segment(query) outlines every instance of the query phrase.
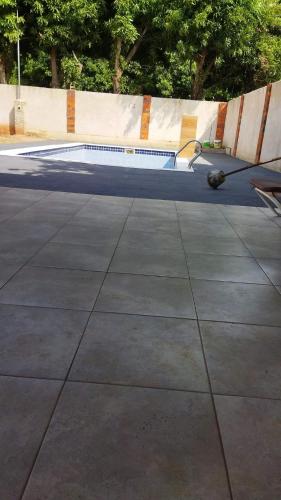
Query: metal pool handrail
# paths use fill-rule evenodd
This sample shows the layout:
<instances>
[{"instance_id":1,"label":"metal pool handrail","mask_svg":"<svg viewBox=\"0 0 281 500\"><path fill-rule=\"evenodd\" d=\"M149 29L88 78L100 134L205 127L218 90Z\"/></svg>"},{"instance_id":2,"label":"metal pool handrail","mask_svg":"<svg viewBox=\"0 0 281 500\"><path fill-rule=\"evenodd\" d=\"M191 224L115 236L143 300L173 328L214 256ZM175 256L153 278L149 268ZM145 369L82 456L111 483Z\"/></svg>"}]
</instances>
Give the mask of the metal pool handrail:
<instances>
[{"instance_id":1,"label":"metal pool handrail","mask_svg":"<svg viewBox=\"0 0 281 500\"><path fill-rule=\"evenodd\" d=\"M200 141L196 140L189 140L183 147L179 149L175 155L174 160L174 166L175 166L178 155L191 143L195 142L196 143L199 145L199 151L190 161L188 167L191 168L193 164L196 160L202 153L202 145Z\"/></svg>"}]
</instances>

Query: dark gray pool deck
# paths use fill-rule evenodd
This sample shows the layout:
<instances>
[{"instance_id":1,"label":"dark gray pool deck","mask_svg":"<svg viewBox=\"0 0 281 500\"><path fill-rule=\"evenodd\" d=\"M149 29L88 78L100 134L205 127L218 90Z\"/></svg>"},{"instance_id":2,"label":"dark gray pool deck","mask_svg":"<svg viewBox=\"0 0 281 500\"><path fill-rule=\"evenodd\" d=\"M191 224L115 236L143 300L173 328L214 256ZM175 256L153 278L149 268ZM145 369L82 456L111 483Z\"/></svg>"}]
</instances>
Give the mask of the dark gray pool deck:
<instances>
[{"instance_id":1,"label":"dark gray pool deck","mask_svg":"<svg viewBox=\"0 0 281 500\"><path fill-rule=\"evenodd\" d=\"M0 500L279 500L281 494L281 223L264 208L95 195L2 187L0 194Z\"/></svg>"},{"instance_id":2,"label":"dark gray pool deck","mask_svg":"<svg viewBox=\"0 0 281 500\"><path fill-rule=\"evenodd\" d=\"M52 159L0 156L0 186L90 194L124 197L186 201L217 204L224 204L248 206L263 206L262 202L248 182L252 177L275 178L280 181L281 174L261 167L254 168L229 177L225 183L217 190L210 189L207 183L207 173L213 169L223 169L226 173L247 165L247 163L223 154L203 154L194 165L194 174L178 171L128 168L72 162L58 161ZM39 141L35 143L11 144L0 145L2 151L19 147L27 147L59 144L59 141Z\"/></svg>"}]
</instances>

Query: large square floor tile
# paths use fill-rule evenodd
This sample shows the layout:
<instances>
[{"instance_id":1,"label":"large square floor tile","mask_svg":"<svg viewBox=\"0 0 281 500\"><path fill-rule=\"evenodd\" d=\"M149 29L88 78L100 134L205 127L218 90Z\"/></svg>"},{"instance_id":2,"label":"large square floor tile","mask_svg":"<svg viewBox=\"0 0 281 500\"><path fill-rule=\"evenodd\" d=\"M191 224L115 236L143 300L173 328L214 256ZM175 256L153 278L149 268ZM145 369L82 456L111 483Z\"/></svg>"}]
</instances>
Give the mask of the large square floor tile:
<instances>
[{"instance_id":1,"label":"large square floor tile","mask_svg":"<svg viewBox=\"0 0 281 500\"><path fill-rule=\"evenodd\" d=\"M56 234L52 241L58 243L66 243L84 245L116 245L119 237L122 231L123 226L117 225L118 226L113 225L110 227L105 227L99 224L96 228L91 227L69 224L67 224Z\"/></svg>"},{"instance_id":2,"label":"large square floor tile","mask_svg":"<svg viewBox=\"0 0 281 500\"><path fill-rule=\"evenodd\" d=\"M227 220L232 224L236 225L261 226L274 227L274 223L258 208L254 207L232 206L223 206L221 209Z\"/></svg>"},{"instance_id":3,"label":"large square floor tile","mask_svg":"<svg viewBox=\"0 0 281 500\"><path fill-rule=\"evenodd\" d=\"M0 204L0 222L6 221L6 220L14 217L18 214L19 214L28 206L30 206L30 203L24 202L4 201L2 198L3 195L1 193Z\"/></svg>"},{"instance_id":4,"label":"large square floor tile","mask_svg":"<svg viewBox=\"0 0 281 500\"><path fill-rule=\"evenodd\" d=\"M187 226L187 228L195 223L203 223L207 225L215 224L219 224L222 226L228 226L229 224L221 212L217 208L215 212L211 210L189 209L191 210L182 211L178 212L180 224L183 229Z\"/></svg>"},{"instance_id":5,"label":"large square floor tile","mask_svg":"<svg viewBox=\"0 0 281 500\"><path fill-rule=\"evenodd\" d=\"M229 500L227 484L215 420L209 395L150 389L115 387L91 384L67 383L53 418L23 498L25 500L76 500L80 498L84 500L146 500L150 499L173 500L187 499L198 500Z\"/></svg>"},{"instance_id":6,"label":"large square floor tile","mask_svg":"<svg viewBox=\"0 0 281 500\"><path fill-rule=\"evenodd\" d=\"M89 215L101 212L102 213L107 215L108 217L113 216L122 216L126 217L129 213L132 202L130 200L124 199L123 200L119 199L120 202L103 200L99 199L99 200L92 198L88 204L81 210L79 215Z\"/></svg>"},{"instance_id":7,"label":"large square floor tile","mask_svg":"<svg viewBox=\"0 0 281 500\"><path fill-rule=\"evenodd\" d=\"M45 223L30 221L9 220L0 224L0 257L12 263L23 263L35 254L58 230L56 223Z\"/></svg>"},{"instance_id":8,"label":"large square floor tile","mask_svg":"<svg viewBox=\"0 0 281 500\"><path fill-rule=\"evenodd\" d=\"M134 201L133 206L133 210L140 209L152 209L161 210L164 212L175 212L175 202L170 200L149 199L141 198L135 198Z\"/></svg>"},{"instance_id":9,"label":"large square floor tile","mask_svg":"<svg viewBox=\"0 0 281 500\"><path fill-rule=\"evenodd\" d=\"M51 193L53 194L37 202L36 206L40 211L43 210L47 213L55 213L59 215L67 215L72 216L77 213L86 202L82 200L68 198L64 196L58 197L60 196L54 197L55 193ZM65 195L72 193L64 193Z\"/></svg>"},{"instance_id":10,"label":"large square floor tile","mask_svg":"<svg viewBox=\"0 0 281 500\"><path fill-rule=\"evenodd\" d=\"M26 189L19 189L13 188L8 190L7 190L3 193L1 193L1 199L4 201L8 202L12 201L17 202L24 202L31 203L29 204L35 203L44 198L50 195L49 191L42 190Z\"/></svg>"},{"instance_id":11,"label":"large square floor tile","mask_svg":"<svg viewBox=\"0 0 281 500\"><path fill-rule=\"evenodd\" d=\"M133 230L125 228L120 240L119 244L129 247L130 246L139 246L140 248L147 247L154 249L166 249L172 252L176 250L182 250L182 242L180 234L180 230L176 233L168 231L167 233L162 231L147 231Z\"/></svg>"},{"instance_id":12,"label":"large square floor tile","mask_svg":"<svg viewBox=\"0 0 281 500\"><path fill-rule=\"evenodd\" d=\"M21 211L15 216L13 218L14 221L28 222L38 224L38 223L45 224L51 224L57 228L57 230L65 224L70 220L69 214L59 214L55 212L45 211L43 208L39 209L36 204L28 208Z\"/></svg>"},{"instance_id":13,"label":"large square floor tile","mask_svg":"<svg viewBox=\"0 0 281 500\"><path fill-rule=\"evenodd\" d=\"M104 273L84 271L48 268L25 267L0 290L0 303L61 308L90 311L94 304L104 277Z\"/></svg>"},{"instance_id":14,"label":"large square floor tile","mask_svg":"<svg viewBox=\"0 0 281 500\"><path fill-rule=\"evenodd\" d=\"M125 226L125 230L131 230L135 232L138 231L148 233L164 233L178 239L180 238L180 234L179 225L177 220L164 220L160 218L149 217L143 217L129 216ZM149 238L149 235L146 237Z\"/></svg>"},{"instance_id":15,"label":"large square floor tile","mask_svg":"<svg viewBox=\"0 0 281 500\"><path fill-rule=\"evenodd\" d=\"M109 215L103 211L103 209L93 211L85 208L79 212L72 218L70 222L72 226L74 225L82 227L88 227L88 233L90 233L102 230L106 230L114 235L115 234L120 234L123 228L126 221L126 215Z\"/></svg>"},{"instance_id":16,"label":"large square floor tile","mask_svg":"<svg viewBox=\"0 0 281 500\"><path fill-rule=\"evenodd\" d=\"M281 398L281 362L281 328L213 322L199 322L203 339L212 388L214 393L254 397Z\"/></svg>"},{"instance_id":17,"label":"large square floor tile","mask_svg":"<svg viewBox=\"0 0 281 500\"><path fill-rule=\"evenodd\" d=\"M189 273L192 278L201 279L223 281L264 284L270 284L270 282L266 275L253 258L229 256L203 255L192 254L188 256L188 263Z\"/></svg>"},{"instance_id":18,"label":"large square floor tile","mask_svg":"<svg viewBox=\"0 0 281 500\"><path fill-rule=\"evenodd\" d=\"M128 275L116 274L112 274L107 275L96 304L95 309L102 312L114 312L158 316L186 318L195 319L196 317L190 286L188 280L184 279L149 276Z\"/></svg>"},{"instance_id":19,"label":"large square floor tile","mask_svg":"<svg viewBox=\"0 0 281 500\"><path fill-rule=\"evenodd\" d=\"M273 500L281 498L281 484L280 480L281 460L280 454L281 444L281 401L219 396L215 396L215 400L222 437L234 500Z\"/></svg>"},{"instance_id":20,"label":"large square floor tile","mask_svg":"<svg viewBox=\"0 0 281 500\"><path fill-rule=\"evenodd\" d=\"M135 316L131 315L94 313L89 324L70 373L70 379L87 381L117 383L131 385L205 391L209 390L204 364L197 323L192 320Z\"/></svg>"},{"instance_id":21,"label":"large square floor tile","mask_svg":"<svg viewBox=\"0 0 281 500\"><path fill-rule=\"evenodd\" d=\"M78 193L65 192L55 191L51 191L48 197L48 200L54 203L56 202L69 203L74 203L78 205L82 206L92 199L92 197L90 194Z\"/></svg>"},{"instance_id":22,"label":"large square floor tile","mask_svg":"<svg viewBox=\"0 0 281 500\"><path fill-rule=\"evenodd\" d=\"M235 229L237 233L245 244L253 256L257 258L274 258L279 259L281 251L281 230L276 227L268 227L252 226L236 225Z\"/></svg>"},{"instance_id":23,"label":"large square floor tile","mask_svg":"<svg viewBox=\"0 0 281 500\"><path fill-rule=\"evenodd\" d=\"M0 257L0 288L2 288L7 281L14 275L21 266L21 264L16 262L14 263Z\"/></svg>"},{"instance_id":24,"label":"large square floor tile","mask_svg":"<svg viewBox=\"0 0 281 500\"><path fill-rule=\"evenodd\" d=\"M279 216L273 216L271 220L273 221L276 226L281 228L281 212Z\"/></svg>"},{"instance_id":25,"label":"large square floor tile","mask_svg":"<svg viewBox=\"0 0 281 500\"><path fill-rule=\"evenodd\" d=\"M219 237L205 236L203 232L200 236L192 235L187 233L185 238L183 242L185 250L187 254L202 254L221 255L244 256L250 256L250 252L242 242L237 236L229 236Z\"/></svg>"},{"instance_id":26,"label":"large square floor tile","mask_svg":"<svg viewBox=\"0 0 281 500\"><path fill-rule=\"evenodd\" d=\"M123 206L128 207L130 208L133 202L133 198L127 197L112 196L98 195L92 195L90 201L93 202L99 202L102 204L106 204Z\"/></svg>"},{"instance_id":27,"label":"large square floor tile","mask_svg":"<svg viewBox=\"0 0 281 500\"><path fill-rule=\"evenodd\" d=\"M174 221L178 220L177 219L177 215L174 203L169 201L150 200L146 200L136 199L134 203L130 212L132 216L149 218L151 217L159 219Z\"/></svg>"},{"instance_id":28,"label":"large square floor tile","mask_svg":"<svg viewBox=\"0 0 281 500\"><path fill-rule=\"evenodd\" d=\"M121 241L116 250L109 270L113 272L124 273L129 273L147 275L169 276L180 277L187 277L188 273L187 271L186 260L184 252L181 248L176 248L172 250L151 244L149 237L146 243L142 244L131 244L131 245Z\"/></svg>"},{"instance_id":29,"label":"large square floor tile","mask_svg":"<svg viewBox=\"0 0 281 500\"><path fill-rule=\"evenodd\" d=\"M70 269L76 269L94 271L106 271L108 267L115 249L115 244L103 245L83 245L64 243L49 243L30 261L30 265L34 266L51 267Z\"/></svg>"},{"instance_id":30,"label":"large square floor tile","mask_svg":"<svg viewBox=\"0 0 281 500\"><path fill-rule=\"evenodd\" d=\"M61 386L61 382L30 379L25 379L5 377L0 377L0 399L1 403L0 418L0 468L1 472L0 477L0 498L4 500L20 500L23 487L27 479L33 465L34 460L50 418L52 412Z\"/></svg>"},{"instance_id":31,"label":"large square floor tile","mask_svg":"<svg viewBox=\"0 0 281 500\"><path fill-rule=\"evenodd\" d=\"M31 377L63 379L66 375L90 313L78 311L67 311L56 309L39 308L5 305L0 305L0 374Z\"/></svg>"},{"instance_id":32,"label":"large square floor tile","mask_svg":"<svg viewBox=\"0 0 281 500\"><path fill-rule=\"evenodd\" d=\"M175 204L176 204L176 208L179 213L183 213L193 211L199 211L203 213L219 213L220 211L220 206L222 205L218 205L213 203L187 202L189 201L176 201Z\"/></svg>"},{"instance_id":33,"label":"large square floor tile","mask_svg":"<svg viewBox=\"0 0 281 500\"><path fill-rule=\"evenodd\" d=\"M196 280L192 280L192 286L198 317L199 319L206 320L244 323L273 326L281 326L281 301L280 296L277 291L273 286L251 284Z\"/></svg>"},{"instance_id":34,"label":"large square floor tile","mask_svg":"<svg viewBox=\"0 0 281 500\"><path fill-rule=\"evenodd\" d=\"M191 238L202 237L221 238L233 238L237 236L231 226L224 220L224 223L202 222L190 220L190 221L183 220L180 216L179 221L182 235L184 243Z\"/></svg>"},{"instance_id":35,"label":"large square floor tile","mask_svg":"<svg viewBox=\"0 0 281 500\"><path fill-rule=\"evenodd\" d=\"M6 240L14 243L15 244L19 243L21 239L25 238L29 238L31 240L44 242L51 238L58 230L57 224L52 221L51 222L37 221L32 220L20 221L13 218L13 219L2 223L0 226L1 247L5 242Z\"/></svg>"},{"instance_id":36,"label":"large square floor tile","mask_svg":"<svg viewBox=\"0 0 281 500\"><path fill-rule=\"evenodd\" d=\"M273 284L277 285L281 285L281 250L280 253L280 259L258 259L259 264L272 282Z\"/></svg>"}]
</instances>

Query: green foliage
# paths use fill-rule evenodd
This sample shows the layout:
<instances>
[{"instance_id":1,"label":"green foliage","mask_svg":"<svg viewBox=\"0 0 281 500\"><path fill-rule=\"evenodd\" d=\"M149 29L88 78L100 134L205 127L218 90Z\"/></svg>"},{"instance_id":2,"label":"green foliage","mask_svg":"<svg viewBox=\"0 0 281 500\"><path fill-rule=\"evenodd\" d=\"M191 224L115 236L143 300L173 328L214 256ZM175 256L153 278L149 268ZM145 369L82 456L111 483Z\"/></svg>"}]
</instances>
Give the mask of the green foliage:
<instances>
[{"instance_id":1,"label":"green foliage","mask_svg":"<svg viewBox=\"0 0 281 500\"><path fill-rule=\"evenodd\" d=\"M14 52L13 48L18 39L23 34L23 26L24 20L22 16L17 17L16 7L17 9L16 0L0 0L0 83L5 83L9 81L10 75L13 70L14 62Z\"/></svg>"},{"instance_id":2,"label":"green foliage","mask_svg":"<svg viewBox=\"0 0 281 500\"><path fill-rule=\"evenodd\" d=\"M79 89L81 85L81 74L82 68L78 61L74 58L68 57L63 57L61 61L61 67L63 75L63 87L66 88L77 87L75 88Z\"/></svg>"},{"instance_id":3,"label":"green foliage","mask_svg":"<svg viewBox=\"0 0 281 500\"><path fill-rule=\"evenodd\" d=\"M0 3L0 47L4 48L9 43L15 43L22 34L22 28L24 21L23 17L21 16L17 20L16 9L17 7L16 0L1 0Z\"/></svg>"},{"instance_id":4,"label":"green foliage","mask_svg":"<svg viewBox=\"0 0 281 500\"><path fill-rule=\"evenodd\" d=\"M24 83L32 85L74 87L81 90L140 94L145 93L157 96L183 98L227 100L235 96L281 78L281 0L195 0L88 0L17 0L0 0L0 81L16 82L16 40L21 37L22 77ZM16 11L18 5L20 15L17 22Z\"/></svg>"},{"instance_id":5,"label":"green foliage","mask_svg":"<svg viewBox=\"0 0 281 500\"><path fill-rule=\"evenodd\" d=\"M28 53L23 62L23 83L29 84L27 83L32 79L33 84L39 86L44 86L46 81L50 82L51 76L51 72L49 66L49 61L48 54L42 50L38 50L35 54Z\"/></svg>"},{"instance_id":6,"label":"green foliage","mask_svg":"<svg viewBox=\"0 0 281 500\"><path fill-rule=\"evenodd\" d=\"M70 88L70 86L74 87L78 90L101 92L112 92L112 86L113 70L108 60L104 59L100 59L94 60L84 56L78 63L77 59L68 57L63 57L61 64L63 75L63 84L64 88Z\"/></svg>"}]
</instances>

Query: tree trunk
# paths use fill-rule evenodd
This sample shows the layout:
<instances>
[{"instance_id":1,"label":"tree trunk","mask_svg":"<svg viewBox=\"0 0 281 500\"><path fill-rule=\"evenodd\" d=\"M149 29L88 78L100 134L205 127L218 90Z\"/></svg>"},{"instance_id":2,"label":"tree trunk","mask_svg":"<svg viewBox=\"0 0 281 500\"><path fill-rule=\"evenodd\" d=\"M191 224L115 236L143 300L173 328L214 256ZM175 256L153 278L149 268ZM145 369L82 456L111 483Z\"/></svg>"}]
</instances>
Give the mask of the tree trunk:
<instances>
[{"instance_id":1,"label":"tree trunk","mask_svg":"<svg viewBox=\"0 0 281 500\"><path fill-rule=\"evenodd\" d=\"M138 50L148 30L148 26L145 26L143 30L129 52L126 58L126 62L129 63L130 63Z\"/></svg>"},{"instance_id":2,"label":"tree trunk","mask_svg":"<svg viewBox=\"0 0 281 500\"><path fill-rule=\"evenodd\" d=\"M7 83L6 70L5 61L3 56L1 54L0 56L0 84L5 84Z\"/></svg>"},{"instance_id":3,"label":"tree trunk","mask_svg":"<svg viewBox=\"0 0 281 500\"><path fill-rule=\"evenodd\" d=\"M192 99L197 100L201 100L203 97L204 89L204 85L207 78L211 70L215 63L216 59L216 55L213 51L211 54L208 54L207 49L205 51L197 56L195 61L196 63L196 69L192 89Z\"/></svg>"},{"instance_id":4,"label":"tree trunk","mask_svg":"<svg viewBox=\"0 0 281 500\"><path fill-rule=\"evenodd\" d=\"M51 87L54 88L59 88L58 68L57 65L57 51L56 47L52 47L51 50L50 54L51 64L51 76L52 74Z\"/></svg>"},{"instance_id":5,"label":"tree trunk","mask_svg":"<svg viewBox=\"0 0 281 500\"><path fill-rule=\"evenodd\" d=\"M192 87L192 93L191 98L195 100L199 100L202 99L203 95L204 83L205 80L204 75L204 66L206 58L206 52L202 52L204 53L198 55L195 62L196 62L196 69Z\"/></svg>"},{"instance_id":6,"label":"tree trunk","mask_svg":"<svg viewBox=\"0 0 281 500\"><path fill-rule=\"evenodd\" d=\"M120 64L121 62L121 58L122 40L118 37L115 43L115 61L114 70L115 70L113 78L113 87L114 93L119 94L120 92L120 87L123 71Z\"/></svg>"},{"instance_id":7,"label":"tree trunk","mask_svg":"<svg viewBox=\"0 0 281 500\"><path fill-rule=\"evenodd\" d=\"M115 71L113 79L113 83L114 93L120 93L121 79L124 71L121 67L121 59L122 41L119 37L115 43ZM147 25L141 33L130 50L125 59L127 66L131 62L139 48L148 29Z\"/></svg>"}]
</instances>

